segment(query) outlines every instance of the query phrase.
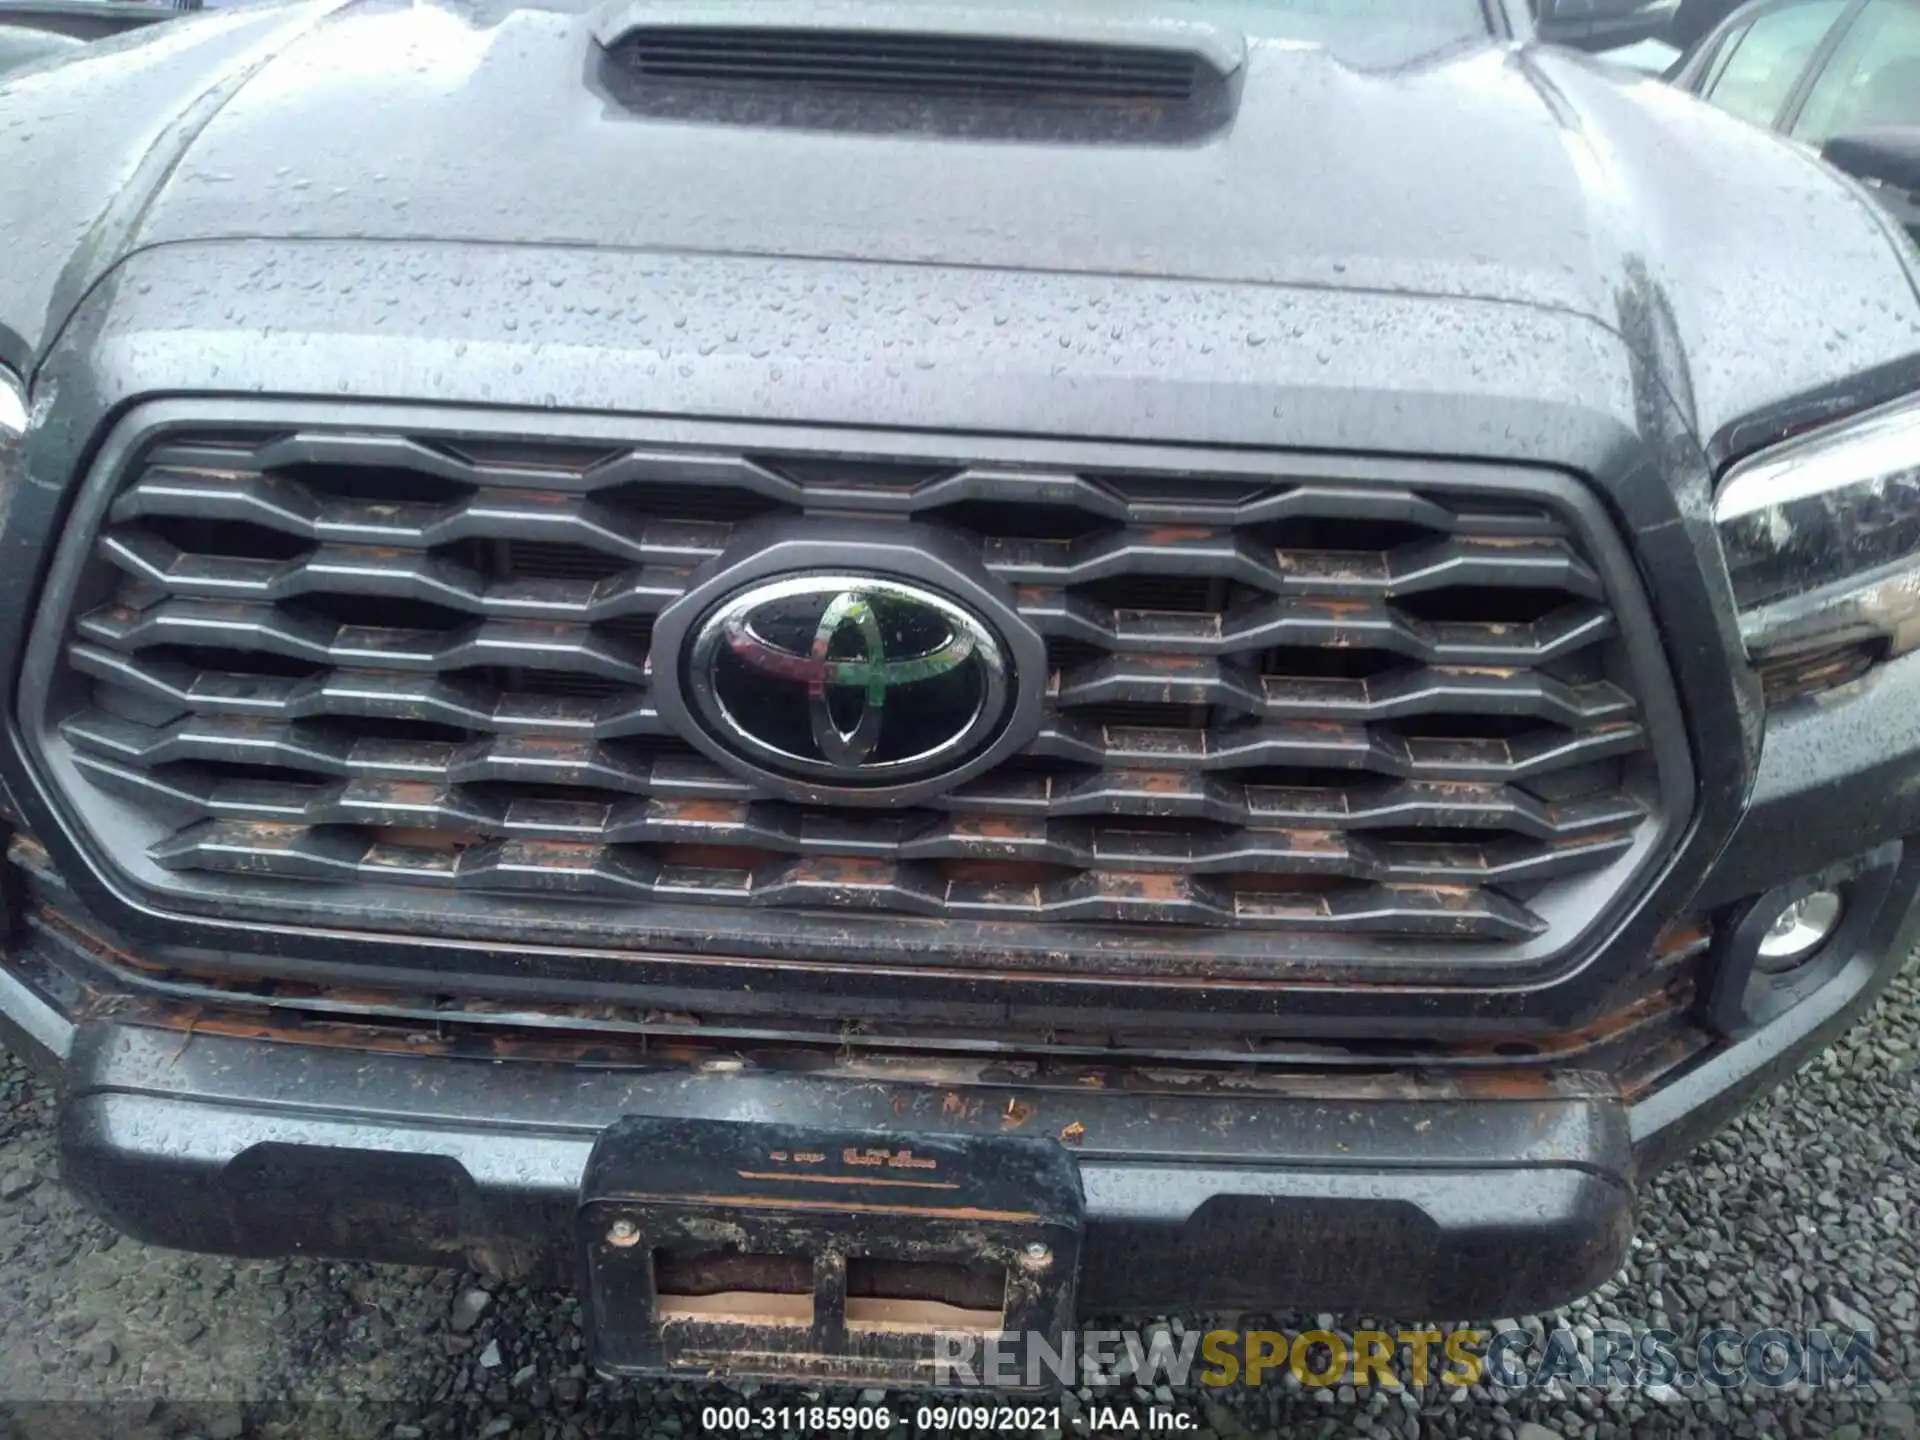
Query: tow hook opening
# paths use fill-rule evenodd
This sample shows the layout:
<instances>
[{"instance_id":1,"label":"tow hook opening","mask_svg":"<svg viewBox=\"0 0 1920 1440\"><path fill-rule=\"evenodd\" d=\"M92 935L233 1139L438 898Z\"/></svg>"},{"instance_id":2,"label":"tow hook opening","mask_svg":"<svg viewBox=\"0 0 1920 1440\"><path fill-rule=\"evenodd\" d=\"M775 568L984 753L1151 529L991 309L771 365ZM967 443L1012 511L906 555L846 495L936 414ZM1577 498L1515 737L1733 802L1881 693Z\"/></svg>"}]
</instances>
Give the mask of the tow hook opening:
<instances>
[{"instance_id":1,"label":"tow hook opening","mask_svg":"<svg viewBox=\"0 0 1920 1440\"><path fill-rule=\"evenodd\" d=\"M882 1258L848 1257L846 1319L849 1329L933 1330L994 1333L1003 1328L1006 1270L1000 1266L939 1261L921 1262Z\"/></svg>"},{"instance_id":2,"label":"tow hook opening","mask_svg":"<svg viewBox=\"0 0 1920 1440\"><path fill-rule=\"evenodd\" d=\"M655 1249L652 1253L657 1312L661 1320L697 1320L713 1323L807 1327L813 1322L814 1264L807 1256L719 1251L691 1252Z\"/></svg>"},{"instance_id":3,"label":"tow hook opening","mask_svg":"<svg viewBox=\"0 0 1920 1440\"><path fill-rule=\"evenodd\" d=\"M814 1324L821 1263L809 1255L715 1250L691 1251L656 1248L651 1252L658 1319L724 1324L806 1328ZM849 1331L997 1333L1004 1325L1006 1270L994 1265L857 1256L828 1257L827 1269L845 1268L845 1323Z\"/></svg>"}]
</instances>

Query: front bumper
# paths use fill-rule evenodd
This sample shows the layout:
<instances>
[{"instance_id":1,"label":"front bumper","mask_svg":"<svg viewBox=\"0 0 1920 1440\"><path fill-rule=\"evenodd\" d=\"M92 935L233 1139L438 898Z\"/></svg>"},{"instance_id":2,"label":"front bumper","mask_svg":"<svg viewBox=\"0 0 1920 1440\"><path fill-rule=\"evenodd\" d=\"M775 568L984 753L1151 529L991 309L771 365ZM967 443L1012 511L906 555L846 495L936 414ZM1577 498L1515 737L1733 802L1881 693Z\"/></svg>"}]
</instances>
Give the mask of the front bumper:
<instances>
[{"instance_id":1,"label":"front bumper","mask_svg":"<svg viewBox=\"0 0 1920 1440\"><path fill-rule=\"evenodd\" d=\"M1542 1072L1218 1074L1203 1080L1142 1068L1120 1083L1060 1085L1014 1063L942 1064L868 1057L787 1070L724 1054L636 1064L464 1059L407 1049L306 1043L69 1015L16 953L0 971L5 1041L58 1075L64 1091L58 1142L67 1181L118 1227L148 1243L259 1256L299 1253L406 1263L463 1264L559 1284L575 1281L574 1217L587 1158L600 1131L623 1115L757 1120L834 1129L1056 1136L1074 1152L1087 1205L1079 1304L1084 1312L1294 1306L1415 1316L1530 1313L1586 1292L1616 1270L1630 1238L1635 1185L1832 1040L1894 975L1914 942L1920 863L1909 846L1877 909L1821 985L1761 1028L1705 1053L1639 1095L1624 1095L1617 1077L1573 1069Z\"/></svg>"},{"instance_id":2,"label":"front bumper","mask_svg":"<svg viewBox=\"0 0 1920 1440\"><path fill-rule=\"evenodd\" d=\"M764 1120L825 1129L1052 1134L1078 1123L1089 1137L1076 1155L1088 1213L1081 1282L1082 1308L1151 1310L1184 1304L1253 1306L1295 1301L1416 1313L1481 1313L1532 1308L1589 1290L1616 1268L1629 1235L1633 1166L1626 1109L1570 1080L1557 1097L1516 1102L1403 1101L1370 1081L1328 1098L1057 1096L1010 1087L942 1087L754 1073L597 1073L301 1050L223 1038L192 1041L107 1026L81 1035L59 1137L69 1180L114 1222L148 1242L262 1255L298 1249L412 1263L463 1263L567 1282L580 1178L598 1132L622 1115Z\"/></svg>"}]
</instances>

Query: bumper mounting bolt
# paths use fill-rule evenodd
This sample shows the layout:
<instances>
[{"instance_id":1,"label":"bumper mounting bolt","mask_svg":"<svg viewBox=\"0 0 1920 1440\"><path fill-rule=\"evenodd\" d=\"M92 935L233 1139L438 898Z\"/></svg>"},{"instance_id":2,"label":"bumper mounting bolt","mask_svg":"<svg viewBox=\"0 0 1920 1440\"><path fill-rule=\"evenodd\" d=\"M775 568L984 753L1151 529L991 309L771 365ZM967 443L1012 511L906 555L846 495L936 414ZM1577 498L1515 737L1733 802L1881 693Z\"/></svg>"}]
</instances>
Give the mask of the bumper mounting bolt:
<instances>
[{"instance_id":1,"label":"bumper mounting bolt","mask_svg":"<svg viewBox=\"0 0 1920 1440\"><path fill-rule=\"evenodd\" d=\"M637 1244L640 1237L638 1228L631 1220L622 1218L614 1221L606 1235L606 1243L616 1248L629 1248Z\"/></svg>"}]
</instances>

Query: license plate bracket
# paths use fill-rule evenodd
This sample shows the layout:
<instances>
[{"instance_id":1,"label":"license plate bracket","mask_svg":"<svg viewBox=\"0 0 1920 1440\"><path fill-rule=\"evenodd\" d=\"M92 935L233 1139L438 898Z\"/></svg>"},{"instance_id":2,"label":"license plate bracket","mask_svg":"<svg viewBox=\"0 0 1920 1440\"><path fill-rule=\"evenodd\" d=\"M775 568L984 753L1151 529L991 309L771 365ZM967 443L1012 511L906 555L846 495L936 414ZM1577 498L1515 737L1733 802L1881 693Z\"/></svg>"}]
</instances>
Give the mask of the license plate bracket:
<instances>
[{"instance_id":1,"label":"license plate bracket","mask_svg":"<svg viewBox=\"0 0 1920 1440\"><path fill-rule=\"evenodd\" d=\"M586 1330L591 1362L603 1373L724 1375L911 1386L935 1384L936 1335L997 1333L1023 1383L1031 1371L1022 1350L1038 1341L1058 1354L1062 1333L1073 1322L1084 1212L1077 1165L1065 1147L1050 1139L993 1135L912 1135L749 1122L627 1116L608 1128L596 1144L583 1177L577 1234L584 1261Z\"/></svg>"}]
</instances>

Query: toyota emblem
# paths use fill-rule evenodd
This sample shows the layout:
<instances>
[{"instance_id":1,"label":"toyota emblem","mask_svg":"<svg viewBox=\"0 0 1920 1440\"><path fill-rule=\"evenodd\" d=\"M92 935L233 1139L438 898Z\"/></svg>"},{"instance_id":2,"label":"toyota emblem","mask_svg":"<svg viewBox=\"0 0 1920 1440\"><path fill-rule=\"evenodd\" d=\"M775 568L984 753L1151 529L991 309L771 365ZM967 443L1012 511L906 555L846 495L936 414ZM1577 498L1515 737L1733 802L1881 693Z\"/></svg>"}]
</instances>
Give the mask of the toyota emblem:
<instances>
[{"instance_id":1,"label":"toyota emblem","mask_svg":"<svg viewBox=\"0 0 1920 1440\"><path fill-rule=\"evenodd\" d=\"M693 631L686 666L689 696L699 721L725 748L773 772L843 786L888 785L957 769L993 740L1008 718L1009 680L1003 647L987 623L956 600L904 580L828 573L780 578L749 586L718 605Z\"/></svg>"}]
</instances>

